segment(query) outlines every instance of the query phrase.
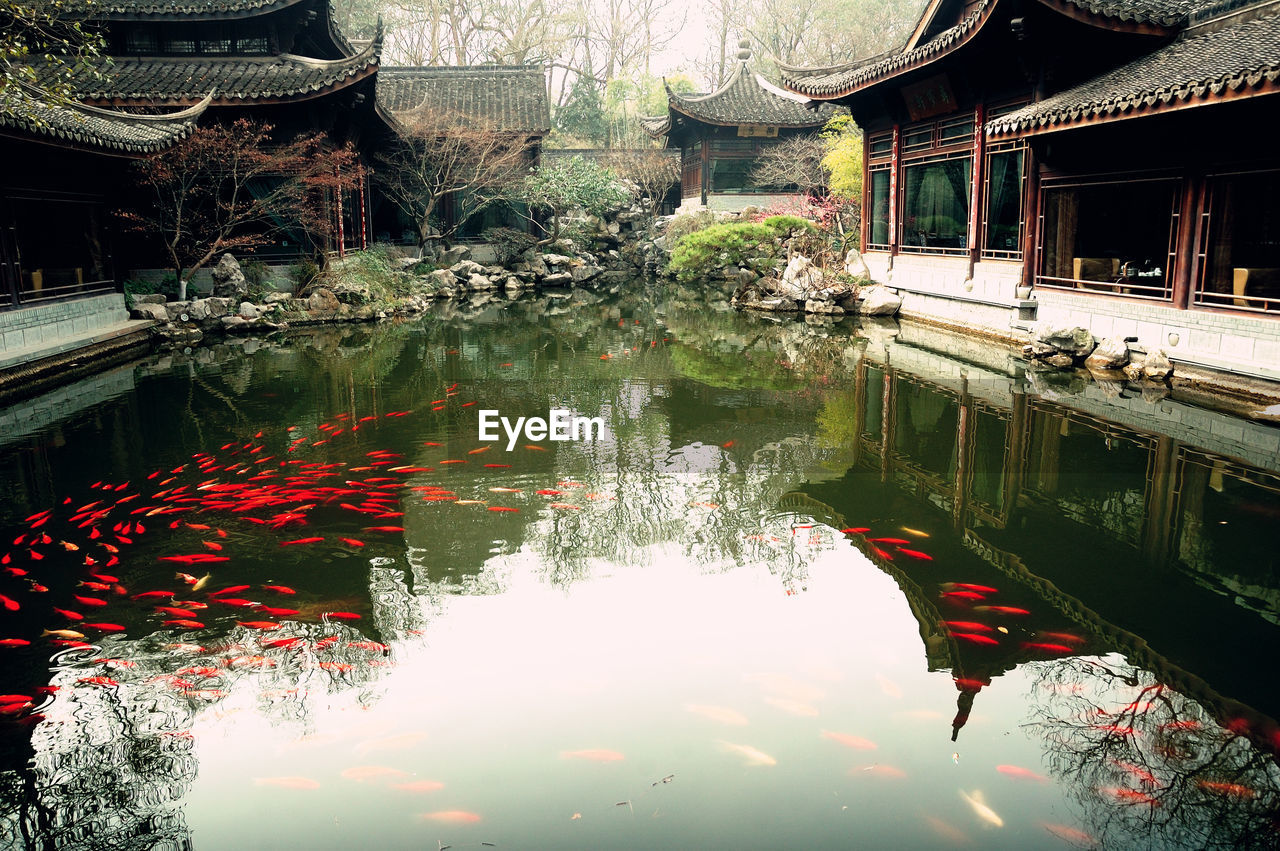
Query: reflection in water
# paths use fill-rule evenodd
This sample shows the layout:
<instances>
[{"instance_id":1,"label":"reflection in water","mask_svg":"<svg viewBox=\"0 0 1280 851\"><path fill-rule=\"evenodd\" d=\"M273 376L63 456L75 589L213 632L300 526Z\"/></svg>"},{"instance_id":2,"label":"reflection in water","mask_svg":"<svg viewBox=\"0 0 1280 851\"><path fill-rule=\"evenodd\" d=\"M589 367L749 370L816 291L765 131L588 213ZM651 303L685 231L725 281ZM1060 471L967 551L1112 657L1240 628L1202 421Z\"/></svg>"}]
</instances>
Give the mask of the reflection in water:
<instances>
[{"instance_id":1,"label":"reflection in water","mask_svg":"<svg viewBox=\"0 0 1280 851\"><path fill-rule=\"evenodd\" d=\"M1263 847L1276 836L1280 693L1245 649L1275 646L1280 584L1268 526L1280 511L1280 467L1274 431L1177 404L1096 393L1037 395L1002 355L907 328L780 322L710 310L675 291L654 302L577 292L375 328L341 328L153 358L60 397L76 401L3 449L0 593L19 607L3 615L4 647L0 843L27 848L185 848L211 808L258 819L236 790L296 812L299 793L346 819L298 825L330 845L363 820L390 846L422 845L422 825L526 845L531 831L551 846L847 846L850 829L867 841L918 847L947 841L1039 846ZM479 406L516 418L563 408L609 422L602 441L487 449L474 438ZM846 806L807 810L804 828L743 818L776 802L800 808L849 794L897 816L892 826ZM521 655L548 635L602 654L578 668ZM519 806L490 782L498 766L528 781ZM1001 725L1038 749L1004 757ZM55 646L49 628L84 632L89 647ZM592 795L619 789L597 814L563 795ZM1015 764L1041 759L1054 784ZM1047 814L1068 800L1076 827ZM993 777L1032 779L1022 787L994 785ZM500 741L504 753L459 750Z\"/></svg>"}]
</instances>

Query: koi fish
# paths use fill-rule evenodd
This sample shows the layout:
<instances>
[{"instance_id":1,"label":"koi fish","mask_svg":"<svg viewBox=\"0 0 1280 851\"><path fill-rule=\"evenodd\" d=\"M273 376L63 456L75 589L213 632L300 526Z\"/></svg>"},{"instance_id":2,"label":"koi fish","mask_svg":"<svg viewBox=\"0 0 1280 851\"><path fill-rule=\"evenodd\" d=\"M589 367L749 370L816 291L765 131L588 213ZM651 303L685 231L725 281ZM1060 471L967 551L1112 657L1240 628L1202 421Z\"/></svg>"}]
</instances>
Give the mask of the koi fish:
<instances>
[{"instance_id":1,"label":"koi fish","mask_svg":"<svg viewBox=\"0 0 1280 851\"><path fill-rule=\"evenodd\" d=\"M984 606L973 606L974 611L992 612L1011 615L1030 615L1029 610L1014 607L982 605Z\"/></svg>"},{"instance_id":2,"label":"koi fish","mask_svg":"<svg viewBox=\"0 0 1280 851\"><path fill-rule=\"evenodd\" d=\"M272 585L262 585L263 589L286 595L292 595L297 594L295 590L286 586Z\"/></svg>"},{"instance_id":3,"label":"koi fish","mask_svg":"<svg viewBox=\"0 0 1280 851\"><path fill-rule=\"evenodd\" d=\"M189 619L175 619L163 621L162 625L169 626L176 626L189 629L202 629L206 626L201 622Z\"/></svg>"},{"instance_id":4,"label":"koi fish","mask_svg":"<svg viewBox=\"0 0 1280 851\"><path fill-rule=\"evenodd\" d=\"M4 595L0 595L0 602L7 611L16 611L20 609L20 604L16 601Z\"/></svg>"},{"instance_id":5,"label":"koi fish","mask_svg":"<svg viewBox=\"0 0 1280 851\"><path fill-rule=\"evenodd\" d=\"M263 646L271 648L287 648L296 646L302 643L302 639L297 637L290 638L270 640L263 642Z\"/></svg>"},{"instance_id":6,"label":"koi fish","mask_svg":"<svg viewBox=\"0 0 1280 851\"><path fill-rule=\"evenodd\" d=\"M3 639L0 639L0 647L19 647L28 646L32 643L28 640L15 638L7 638Z\"/></svg>"},{"instance_id":7,"label":"koi fish","mask_svg":"<svg viewBox=\"0 0 1280 851\"><path fill-rule=\"evenodd\" d=\"M418 816L419 820L424 820L456 825L473 824L481 821L482 817L476 813L460 810L449 810L422 814Z\"/></svg>"},{"instance_id":8,"label":"koi fish","mask_svg":"<svg viewBox=\"0 0 1280 851\"><path fill-rule=\"evenodd\" d=\"M391 533L398 532L403 532L406 530L401 526L373 526L369 527L364 527L364 531L383 532L387 532Z\"/></svg>"},{"instance_id":9,"label":"koi fish","mask_svg":"<svg viewBox=\"0 0 1280 851\"><path fill-rule=\"evenodd\" d=\"M909 557L919 560L932 561L933 557L925 553L915 550L902 547L898 547L898 552Z\"/></svg>"},{"instance_id":10,"label":"koi fish","mask_svg":"<svg viewBox=\"0 0 1280 851\"><path fill-rule=\"evenodd\" d=\"M335 620L358 620L362 617L359 614L350 612L339 611L337 612L327 612L323 613L323 617Z\"/></svg>"},{"instance_id":11,"label":"koi fish","mask_svg":"<svg viewBox=\"0 0 1280 851\"><path fill-rule=\"evenodd\" d=\"M1038 782L1046 782L1047 778L1030 770L1020 766L1006 764L996 765L996 770L1001 773L1011 777Z\"/></svg>"},{"instance_id":12,"label":"koi fish","mask_svg":"<svg viewBox=\"0 0 1280 851\"><path fill-rule=\"evenodd\" d=\"M986 804L980 791L976 791L971 795L961 790L960 795L970 806L978 817L984 821L996 827L1002 827L1005 822Z\"/></svg>"},{"instance_id":13,"label":"koi fish","mask_svg":"<svg viewBox=\"0 0 1280 851\"><path fill-rule=\"evenodd\" d=\"M878 748L878 745L874 742L861 737L845 733L822 730L821 733L822 738L830 740L847 747L860 750L873 750Z\"/></svg>"},{"instance_id":14,"label":"koi fish","mask_svg":"<svg viewBox=\"0 0 1280 851\"><path fill-rule=\"evenodd\" d=\"M250 589L250 585L239 585L231 586L209 593L210 598L217 596L244 591Z\"/></svg>"},{"instance_id":15,"label":"koi fish","mask_svg":"<svg viewBox=\"0 0 1280 851\"><path fill-rule=\"evenodd\" d=\"M613 762L625 760L625 756L621 753L613 750L603 749L587 749L572 751L564 751L559 754L562 759L576 759L597 762Z\"/></svg>"},{"instance_id":16,"label":"koi fish","mask_svg":"<svg viewBox=\"0 0 1280 851\"><path fill-rule=\"evenodd\" d=\"M44 629L41 634L42 637L52 637L70 639L82 639L85 637L83 633L68 629L60 629L54 630Z\"/></svg>"},{"instance_id":17,"label":"koi fish","mask_svg":"<svg viewBox=\"0 0 1280 851\"><path fill-rule=\"evenodd\" d=\"M95 685L106 687L118 687L119 683L113 679L103 676L90 677L80 678L75 681L79 683Z\"/></svg>"},{"instance_id":18,"label":"koi fish","mask_svg":"<svg viewBox=\"0 0 1280 851\"><path fill-rule=\"evenodd\" d=\"M1146 785L1154 786L1158 785L1158 779L1150 771L1135 765L1125 762L1117 760L1109 760L1110 763L1120 768L1136 778Z\"/></svg>"},{"instance_id":19,"label":"koi fish","mask_svg":"<svg viewBox=\"0 0 1280 851\"><path fill-rule=\"evenodd\" d=\"M53 611L70 620L76 621L80 621L84 619L84 615L74 611L66 610L54 607Z\"/></svg>"},{"instance_id":20,"label":"koi fish","mask_svg":"<svg viewBox=\"0 0 1280 851\"><path fill-rule=\"evenodd\" d=\"M568 510L581 510L581 507L573 504L558 502L550 503L548 507L555 509Z\"/></svg>"},{"instance_id":21,"label":"koi fish","mask_svg":"<svg viewBox=\"0 0 1280 851\"><path fill-rule=\"evenodd\" d=\"M912 543L911 541L905 539L888 537L882 537L880 538L869 538L868 540L874 543L878 543L896 545L906 545Z\"/></svg>"},{"instance_id":22,"label":"koi fish","mask_svg":"<svg viewBox=\"0 0 1280 851\"><path fill-rule=\"evenodd\" d=\"M840 530L842 534L864 534L870 531L870 527L851 527Z\"/></svg>"},{"instance_id":23,"label":"koi fish","mask_svg":"<svg viewBox=\"0 0 1280 851\"><path fill-rule=\"evenodd\" d=\"M338 539L349 546L360 547L364 547L365 543L357 539L343 537Z\"/></svg>"},{"instance_id":24,"label":"koi fish","mask_svg":"<svg viewBox=\"0 0 1280 851\"><path fill-rule=\"evenodd\" d=\"M104 632L121 632L125 631L125 627L119 624L107 623L85 623L84 626L97 629Z\"/></svg>"},{"instance_id":25,"label":"koi fish","mask_svg":"<svg viewBox=\"0 0 1280 851\"><path fill-rule=\"evenodd\" d=\"M491 506L486 509L492 512L518 512L519 508L500 506Z\"/></svg>"},{"instance_id":26,"label":"koi fish","mask_svg":"<svg viewBox=\"0 0 1280 851\"><path fill-rule=\"evenodd\" d=\"M1092 847L1098 844L1097 839L1088 833L1066 825L1044 822L1040 822L1040 826L1056 837L1070 843Z\"/></svg>"},{"instance_id":27,"label":"koi fish","mask_svg":"<svg viewBox=\"0 0 1280 851\"><path fill-rule=\"evenodd\" d=\"M978 690L991 684L987 681L969 678L952 678L956 685L962 690Z\"/></svg>"},{"instance_id":28,"label":"koi fish","mask_svg":"<svg viewBox=\"0 0 1280 851\"><path fill-rule=\"evenodd\" d=\"M82 604L93 607L102 607L107 605L107 601L95 598L88 597L74 596L73 599Z\"/></svg>"},{"instance_id":29,"label":"koi fish","mask_svg":"<svg viewBox=\"0 0 1280 851\"><path fill-rule=\"evenodd\" d=\"M1238 784L1233 783L1198 779L1195 784L1205 790L1218 794L1241 798L1255 798L1257 794L1254 789Z\"/></svg>"},{"instance_id":30,"label":"koi fish","mask_svg":"<svg viewBox=\"0 0 1280 851\"><path fill-rule=\"evenodd\" d=\"M972 600L985 600L985 595L973 591L963 590L958 591L948 591L942 592L941 597L946 598Z\"/></svg>"},{"instance_id":31,"label":"koi fish","mask_svg":"<svg viewBox=\"0 0 1280 851\"><path fill-rule=\"evenodd\" d=\"M951 633L954 638L966 641L973 644L988 646L993 646L998 645L998 641L988 636L978 634L958 633Z\"/></svg>"},{"instance_id":32,"label":"koi fish","mask_svg":"<svg viewBox=\"0 0 1280 851\"><path fill-rule=\"evenodd\" d=\"M774 766L778 764L775 758L749 745L737 744L720 740L719 745L723 751L736 754L743 757L747 766Z\"/></svg>"},{"instance_id":33,"label":"koi fish","mask_svg":"<svg viewBox=\"0 0 1280 851\"><path fill-rule=\"evenodd\" d=\"M281 542L279 546L287 546L316 543L325 541L323 537L307 537L309 538L298 539L289 541Z\"/></svg>"},{"instance_id":34,"label":"koi fish","mask_svg":"<svg viewBox=\"0 0 1280 851\"><path fill-rule=\"evenodd\" d=\"M518 494L523 492L520 489L507 487L491 487L487 490L494 493L499 493Z\"/></svg>"},{"instance_id":35,"label":"koi fish","mask_svg":"<svg viewBox=\"0 0 1280 851\"><path fill-rule=\"evenodd\" d=\"M950 628L959 629L966 631L985 632L993 632L992 627L978 622L958 621L943 621L944 625Z\"/></svg>"},{"instance_id":36,"label":"koi fish","mask_svg":"<svg viewBox=\"0 0 1280 851\"><path fill-rule=\"evenodd\" d=\"M479 454L487 451L491 449L491 446L484 446L468 451L468 454L474 455L475 454Z\"/></svg>"},{"instance_id":37,"label":"koi fish","mask_svg":"<svg viewBox=\"0 0 1280 851\"><path fill-rule=\"evenodd\" d=\"M1069 633L1055 632L1037 632L1035 637L1052 639L1060 642L1073 644L1078 643L1082 644L1086 642L1086 639Z\"/></svg>"},{"instance_id":38,"label":"koi fish","mask_svg":"<svg viewBox=\"0 0 1280 851\"><path fill-rule=\"evenodd\" d=\"M175 596L175 591L155 590L132 595L134 600L140 600L158 598L171 598Z\"/></svg>"},{"instance_id":39,"label":"koi fish","mask_svg":"<svg viewBox=\"0 0 1280 851\"><path fill-rule=\"evenodd\" d=\"M438 781L426 780L421 780L395 784L390 784L389 788L397 789L401 791L418 792L430 792L437 791L444 788L444 784Z\"/></svg>"},{"instance_id":40,"label":"koi fish","mask_svg":"<svg viewBox=\"0 0 1280 851\"><path fill-rule=\"evenodd\" d=\"M1072 648L1061 644L1030 642L1024 642L1022 646L1026 649L1035 650L1052 653L1071 653L1076 651Z\"/></svg>"},{"instance_id":41,"label":"koi fish","mask_svg":"<svg viewBox=\"0 0 1280 851\"><path fill-rule=\"evenodd\" d=\"M1161 805L1160 801L1148 794L1136 790L1119 787L1100 787L1097 791L1101 794L1109 796L1119 801L1132 804L1147 804L1153 807L1157 807Z\"/></svg>"},{"instance_id":42,"label":"koi fish","mask_svg":"<svg viewBox=\"0 0 1280 851\"><path fill-rule=\"evenodd\" d=\"M264 606L259 606L257 610L271 617L285 617L298 615L301 611L292 609L268 607Z\"/></svg>"},{"instance_id":43,"label":"koi fish","mask_svg":"<svg viewBox=\"0 0 1280 851\"><path fill-rule=\"evenodd\" d=\"M253 629L267 631L274 630L280 628L281 624L270 621L256 621L240 622L236 622L242 626Z\"/></svg>"},{"instance_id":44,"label":"koi fish","mask_svg":"<svg viewBox=\"0 0 1280 851\"><path fill-rule=\"evenodd\" d=\"M156 606L156 611L176 617L186 618L195 616L195 612L184 608L161 606Z\"/></svg>"}]
</instances>

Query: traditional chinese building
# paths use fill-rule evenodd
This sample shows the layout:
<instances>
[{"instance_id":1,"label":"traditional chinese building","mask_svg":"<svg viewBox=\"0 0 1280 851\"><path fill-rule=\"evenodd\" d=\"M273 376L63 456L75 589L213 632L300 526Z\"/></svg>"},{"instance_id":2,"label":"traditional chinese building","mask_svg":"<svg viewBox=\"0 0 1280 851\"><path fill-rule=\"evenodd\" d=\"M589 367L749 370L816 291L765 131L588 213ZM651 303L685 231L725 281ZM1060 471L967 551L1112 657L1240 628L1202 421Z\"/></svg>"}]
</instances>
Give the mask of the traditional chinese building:
<instances>
[{"instance_id":1,"label":"traditional chinese building","mask_svg":"<svg viewBox=\"0 0 1280 851\"><path fill-rule=\"evenodd\" d=\"M681 185L682 207L701 207L736 211L748 205L766 205L781 195L795 195L795 186L757 186L752 174L757 159L762 152L788 137L817 131L836 113L831 107L777 87L749 68L750 51L743 45L730 76L723 85L709 94L682 94L667 87L668 115L641 118L642 127L655 139L665 139L665 146L681 151Z\"/></svg>"},{"instance_id":2,"label":"traditional chinese building","mask_svg":"<svg viewBox=\"0 0 1280 851\"><path fill-rule=\"evenodd\" d=\"M1280 89L1280 4L1270 0L932 0L902 48L868 60L827 68L784 68L786 88L804 96L847 106L865 133L864 248L874 278L900 290L904 313L1017 339L1031 320L1083 326L1099 337L1135 337L1139 348L1164 348L1175 362L1280 379L1280 157L1274 147L1250 142L1274 120Z\"/></svg>"},{"instance_id":3,"label":"traditional chinese building","mask_svg":"<svg viewBox=\"0 0 1280 851\"><path fill-rule=\"evenodd\" d=\"M394 119L412 123L417 117L429 121L434 115L461 116L474 120L476 124L525 141L529 167L539 164L542 140L550 132L551 124L546 72L541 65L479 65L463 66L383 67L378 73L377 94L379 108ZM465 198L445 197L440 219L449 229L458 224L456 235L463 238L478 236L486 228L502 226L527 228L527 218L502 207L490 207L468 217ZM375 230L380 241L414 241L412 226L391 204L378 204Z\"/></svg>"}]
</instances>

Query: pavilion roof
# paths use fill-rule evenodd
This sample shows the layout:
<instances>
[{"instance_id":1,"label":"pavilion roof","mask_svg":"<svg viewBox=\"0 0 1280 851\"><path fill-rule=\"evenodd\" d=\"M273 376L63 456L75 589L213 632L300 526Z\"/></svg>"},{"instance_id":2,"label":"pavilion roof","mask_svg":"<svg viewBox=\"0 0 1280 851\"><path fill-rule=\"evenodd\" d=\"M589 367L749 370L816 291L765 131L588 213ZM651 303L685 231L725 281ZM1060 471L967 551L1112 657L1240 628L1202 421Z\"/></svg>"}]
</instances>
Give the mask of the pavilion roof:
<instances>
[{"instance_id":1,"label":"pavilion roof","mask_svg":"<svg viewBox=\"0 0 1280 851\"><path fill-rule=\"evenodd\" d=\"M273 11L306 2L308 0L104 0L90 10L94 18L112 20L201 20L242 18Z\"/></svg>"},{"instance_id":2,"label":"pavilion roof","mask_svg":"<svg viewBox=\"0 0 1280 851\"><path fill-rule=\"evenodd\" d=\"M141 115L77 104L60 105L47 103L28 87L22 86L18 108L10 114L0 113L0 133L30 138L51 143L121 155L140 155L160 151L187 137L212 99L207 96L193 107L165 115Z\"/></svg>"},{"instance_id":3,"label":"pavilion roof","mask_svg":"<svg viewBox=\"0 0 1280 851\"><path fill-rule=\"evenodd\" d=\"M1228 97L1238 97L1267 90L1280 90L1280 14L1273 14L1198 33L1192 28L1164 47L1102 75L987 123L988 136L1047 132L1087 123L1132 117L1156 110L1190 107Z\"/></svg>"},{"instance_id":4,"label":"pavilion roof","mask_svg":"<svg viewBox=\"0 0 1280 851\"><path fill-rule=\"evenodd\" d=\"M382 67L377 75L377 98L379 107L401 117L416 110L435 110L460 114L488 122L496 129L541 136L551 130L550 108L544 67L537 65L478 65L466 66Z\"/></svg>"}]
</instances>

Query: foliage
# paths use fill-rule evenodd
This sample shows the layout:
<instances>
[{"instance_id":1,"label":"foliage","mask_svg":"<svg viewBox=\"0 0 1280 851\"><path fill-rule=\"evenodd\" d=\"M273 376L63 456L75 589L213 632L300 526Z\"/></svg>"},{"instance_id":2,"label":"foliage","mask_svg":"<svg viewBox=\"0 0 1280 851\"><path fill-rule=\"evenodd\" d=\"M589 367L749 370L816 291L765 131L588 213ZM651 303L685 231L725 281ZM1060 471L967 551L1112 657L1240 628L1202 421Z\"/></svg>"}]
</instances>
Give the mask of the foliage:
<instances>
[{"instance_id":1,"label":"foliage","mask_svg":"<svg viewBox=\"0 0 1280 851\"><path fill-rule=\"evenodd\" d=\"M334 229L327 200L334 192L354 190L364 174L353 148L328 149L324 136L300 137L280 145L271 140L271 125L240 118L231 124L196 128L186 140L165 151L134 163L138 183L151 198L149 207L118 212L130 228L163 241L171 269L179 281L179 298L184 300L191 275L224 252L267 244L279 236L301 230L317 252L327 245Z\"/></svg>"},{"instance_id":2,"label":"foliage","mask_svg":"<svg viewBox=\"0 0 1280 851\"><path fill-rule=\"evenodd\" d=\"M599 85L594 79L581 75L575 82L564 105L557 109L555 115L555 127L567 137L579 140L592 147L606 146L609 138L609 126Z\"/></svg>"},{"instance_id":3,"label":"foliage","mask_svg":"<svg viewBox=\"0 0 1280 851\"><path fill-rule=\"evenodd\" d=\"M22 118L39 126L43 123L42 114L49 105L67 104L73 100L72 80L79 73L93 70L93 62L106 48L101 34L85 26L98 9L94 0L0 0L0 116Z\"/></svg>"},{"instance_id":4,"label":"foliage","mask_svg":"<svg viewBox=\"0 0 1280 851\"><path fill-rule=\"evenodd\" d=\"M779 237L788 238L800 233L815 233L819 230L812 221L798 216L782 214L769 216L761 220L761 224L772 229Z\"/></svg>"},{"instance_id":5,"label":"foliage","mask_svg":"<svg viewBox=\"0 0 1280 851\"><path fill-rule=\"evenodd\" d=\"M822 158L822 164L829 175L828 186L831 195L856 204L861 202L863 166L862 161L863 144L861 132L850 115L842 114L834 117L825 125L820 135L826 145L826 151Z\"/></svg>"},{"instance_id":6,"label":"foliage","mask_svg":"<svg viewBox=\"0 0 1280 851\"><path fill-rule=\"evenodd\" d=\"M308 258L303 258L296 263L292 269L297 292L302 293L320 279L323 271L321 267L315 260Z\"/></svg>"},{"instance_id":7,"label":"foliage","mask_svg":"<svg viewBox=\"0 0 1280 851\"><path fill-rule=\"evenodd\" d=\"M579 209L590 215L601 215L626 203L630 196L618 182L612 170L593 161L576 156L541 166L533 171L516 190L517 196L511 200L525 202L531 214L545 214L550 217L551 233L547 241L553 241L560 237L561 217L572 210Z\"/></svg>"},{"instance_id":8,"label":"foliage","mask_svg":"<svg viewBox=\"0 0 1280 851\"><path fill-rule=\"evenodd\" d=\"M764 187L791 188L805 194L821 194L826 188L830 174L824 164L824 157L827 151L826 141L817 134L803 133L785 139L764 149L756 160L750 176L754 185Z\"/></svg>"},{"instance_id":9,"label":"foliage","mask_svg":"<svg viewBox=\"0 0 1280 851\"><path fill-rule=\"evenodd\" d=\"M513 262L522 254L537 243L537 239L529 234L513 228L503 227L496 227L485 230L481 235L484 241L493 245L497 258L498 264L505 266Z\"/></svg>"},{"instance_id":10,"label":"foliage","mask_svg":"<svg viewBox=\"0 0 1280 851\"><path fill-rule=\"evenodd\" d=\"M777 255L776 232L770 227L758 223L737 222L715 225L683 237L674 245L668 268L682 281L687 282L706 277L716 270L730 266L749 265L749 261L759 258L772 258Z\"/></svg>"},{"instance_id":11,"label":"foliage","mask_svg":"<svg viewBox=\"0 0 1280 851\"><path fill-rule=\"evenodd\" d=\"M403 131L390 151L376 155L377 167L374 178L386 195L414 224L417 231L419 256L433 231L449 235L470 216L503 199L510 186L520 180L528 158L528 141L524 137L499 130L492 123L461 113L426 106L397 115ZM460 208L455 213L452 224L440 230L440 204L451 194Z\"/></svg>"},{"instance_id":12,"label":"foliage","mask_svg":"<svg viewBox=\"0 0 1280 851\"><path fill-rule=\"evenodd\" d=\"M687 75L678 74L665 78L645 73L628 77L619 77L609 80L605 88L604 109L608 132L607 147L624 149L648 147L653 142L638 120L640 116L666 115L668 108L667 87L677 92L690 93L697 90L693 82Z\"/></svg>"},{"instance_id":13,"label":"foliage","mask_svg":"<svg viewBox=\"0 0 1280 851\"><path fill-rule=\"evenodd\" d=\"M636 185L641 198L647 199L649 212L654 215L658 213L668 192L679 180L679 156L670 156L659 148L639 151L617 151L608 157L609 166L619 177Z\"/></svg>"},{"instance_id":14,"label":"foliage","mask_svg":"<svg viewBox=\"0 0 1280 851\"><path fill-rule=\"evenodd\" d=\"M172 273L166 273L160 281L145 279L130 279L122 283L127 306L132 309L134 302L133 296L138 295L161 294L165 295L167 301L177 300L179 290L177 277Z\"/></svg>"}]
</instances>

